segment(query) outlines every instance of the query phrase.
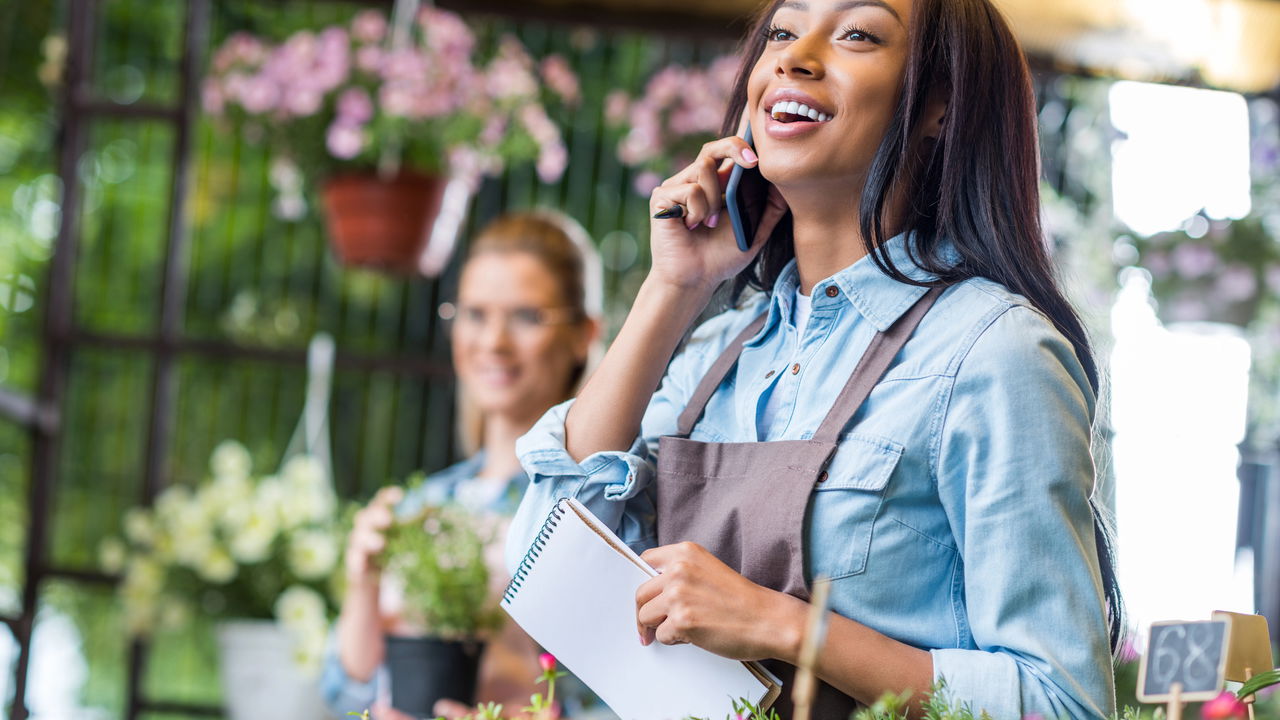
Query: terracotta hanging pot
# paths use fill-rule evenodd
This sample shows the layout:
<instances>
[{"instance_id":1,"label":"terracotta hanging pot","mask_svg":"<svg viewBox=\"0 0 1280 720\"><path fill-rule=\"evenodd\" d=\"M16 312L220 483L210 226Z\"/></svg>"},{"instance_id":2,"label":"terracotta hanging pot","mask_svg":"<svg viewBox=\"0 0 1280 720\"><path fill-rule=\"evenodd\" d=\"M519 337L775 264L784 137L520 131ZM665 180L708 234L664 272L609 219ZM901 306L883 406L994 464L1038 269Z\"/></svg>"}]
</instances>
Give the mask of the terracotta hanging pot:
<instances>
[{"instance_id":1,"label":"terracotta hanging pot","mask_svg":"<svg viewBox=\"0 0 1280 720\"><path fill-rule=\"evenodd\" d=\"M336 256L342 264L379 268L402 273L419 273L422 257L440 211L449 179L405 170L390 179L383 179L373 172L336 175L323 182L321 193L330 241Z\"/></svg>"}]
</instances>

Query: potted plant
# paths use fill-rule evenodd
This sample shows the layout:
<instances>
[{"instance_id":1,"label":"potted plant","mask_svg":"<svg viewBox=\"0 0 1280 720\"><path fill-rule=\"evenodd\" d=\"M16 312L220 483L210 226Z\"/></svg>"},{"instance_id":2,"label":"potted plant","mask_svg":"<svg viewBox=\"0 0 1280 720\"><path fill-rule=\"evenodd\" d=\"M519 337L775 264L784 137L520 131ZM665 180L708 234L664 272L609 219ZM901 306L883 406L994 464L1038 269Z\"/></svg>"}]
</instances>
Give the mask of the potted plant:
<instances>
[{"instance_id":1,"label":"potted plant","mask_svg":"<svg viewBox=\"0 0 1280 720\"><path fill-rule=\"evenodd\" d=\"M219 124L271 149L275 159L270 177L277 190L276 213L292 220L304 215L307 205L303 192L308 182L318 185L333 248L341 262L409 272L439 270L448 254L437 248L424 252L438 214L460 222L468 193L484 174L496 174L509 164L535 161L539 178L548 183L560 177L568 161L560 130L547 113L547 103L574 103L578 95L577 79L560 56L550 56L537 64L516 37L505 36L482 58L475 37L459 16L429 5L392 28L379 10L360 10L349 24L296 32L278 44L245 32L234 33L216 50L203 89L203 107Z\"/></svg>"},{"instance_id":2,"label":"potted plant","mask_svg":"<svg viewBox=\"0 0 1280 720\"><path fill-rule=\"evenodd\" d=\"M501 627L503 617L490 583L491 575L486 562L486 547L492 544L495 528L458 506L429 506L396 522L387 532L387 543L378 560L383 569L383 592L388 596L387 605L396 608L399 616L398 629L386 636L386 663L390 673L391 706L419 717L430 716L436 700L447 698L470 704L474 702L479 664L487 635Z\"/></svg>"},{"instance_id":3,"label":"potted plant","mask_svg":"<svg viewBox=\"0 0 1280 720\"><path fill-rule=\"evenodd\" d=\"M246 720L264 716L313 720L326 715L316 686L328 625L337 607L330 583L339 558L342 535L336 515L337 503L326 468L314 456L298 455L287 462L278 475L254 476L249 452L239 442L225 441L212 452L209 477L196 486L173 485L160 494L152 507L133 508L125 514L123 538L108 538L99 550L104 571L124 575L118 589L128 633L138 638L186 626L195 613L216 619L225 702L231 718Z\"/></svg>"}]
</instances>

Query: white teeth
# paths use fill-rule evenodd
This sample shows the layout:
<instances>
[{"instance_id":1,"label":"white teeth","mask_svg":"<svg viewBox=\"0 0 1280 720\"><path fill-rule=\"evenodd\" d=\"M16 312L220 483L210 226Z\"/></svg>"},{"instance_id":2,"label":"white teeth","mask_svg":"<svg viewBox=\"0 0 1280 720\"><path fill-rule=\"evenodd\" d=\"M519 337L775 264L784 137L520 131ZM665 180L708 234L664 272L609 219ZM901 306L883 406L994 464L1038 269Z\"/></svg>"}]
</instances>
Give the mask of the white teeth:
<instances>
[{"instance_id":1,"label":"white teeth","mask_svg":"<svg viewBox=\"0 0 1280 720\"><path fill-rule=\"evenodd\" d=\"M833 116L816 110L798 102L792 101L780 101L770 108L770 113L773 118L778 120L782 120L784 114L803 116L818 122L825 122L830 120Z\"/></svg>"}]
</instances>

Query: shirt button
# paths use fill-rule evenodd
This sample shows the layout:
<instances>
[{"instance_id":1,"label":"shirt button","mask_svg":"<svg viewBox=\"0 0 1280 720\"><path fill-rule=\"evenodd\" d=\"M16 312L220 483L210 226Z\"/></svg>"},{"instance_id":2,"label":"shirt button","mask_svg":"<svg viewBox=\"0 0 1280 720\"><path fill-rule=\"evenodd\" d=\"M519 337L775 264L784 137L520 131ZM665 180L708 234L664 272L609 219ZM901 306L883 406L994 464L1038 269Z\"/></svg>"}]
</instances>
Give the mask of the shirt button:
<instances>
[{"instance_id":1,"label":"shirt button","mask_svg":"<svg viewBox=\"0 0 1280 720\"><path fill-rule=\"evenodd\" d=\"M770 378L775 374L775 370L770 370L770 371L766 373L765 378L766 379Z\"/></svg>"},{"instance_id":2,"label":"shirt button","mask_svg":"<svg viewBox=\"0 0 1280 720\"><path fill-rule=\"evenodd\" d=\"M791 368L791 373L794 375L799 373L801 367L799 363L795 363Z\"/></svg>"},{"instance_id":3,"label":"shirt button","mask_svg":"<svg viewBox=\"0 0 1280 720\"><path fill-rule=\"evenodd\" d=\"M826 471L822 471L817 478L817 483L821 483L825 482L828 478L828 474Z\"/></svg>"},{"instance_id":4,"label":"shirt button","mask_svg":"<svg viewBox=\"0 0 1280 720\"><path fill-rule=\"evenodd\" d=\"M825 293L828 297L835 297L840 293L837 287L833 285L826 288Z\"/></svg>"}]
</instances>

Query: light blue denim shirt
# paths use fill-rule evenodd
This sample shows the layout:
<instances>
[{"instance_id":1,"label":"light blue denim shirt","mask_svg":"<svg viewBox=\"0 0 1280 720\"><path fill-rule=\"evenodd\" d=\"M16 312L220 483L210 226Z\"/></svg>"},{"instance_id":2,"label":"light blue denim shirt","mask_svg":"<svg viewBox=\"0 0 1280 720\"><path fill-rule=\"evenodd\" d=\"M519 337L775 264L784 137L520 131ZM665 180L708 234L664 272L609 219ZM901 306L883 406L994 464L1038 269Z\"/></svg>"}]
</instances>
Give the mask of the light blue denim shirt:
<instances>
[{"instance_id":1,"label":"light blue denim shirt","mask_svg":"<svg viewBox=\"0 0 1280 720\"><path fill-rule=\"evenodd\" d=\"M344 719L349 711L358 713L370 708L378 698L380 677L384 674L381 668L367 681L360 681L348 675L339 658L339 647L336 633L330 633L320 680L320 688L324 701L337 717ZM398 515L410 515L426 506L456 501L459 488L465 481L475 478L483 466L484 458L482 452L429 476L422 484L409 490L396 509ZM522 472L508 480L506 488L491 499L485 510L507 516L513 513L527 484L527 478Z\"/></svg>"},{"instance_id":2,"label":"light blue denim shirt","mask_svg":"<svg viewBox=\"0 0 1280 720\"><path fill-rule=\"evenodd\" d=\"M1089 501L1095 479L1090 452L1094 394L1071 344L1022 297L987 279L970 279L946 290L842 437L826 481L816 491L806 535L809 575L832 577L832 609L893 638L932 653L935 680L944 680L952 697L1002 720L1037 712L1045 717L1102 717L1114 711L1114 691L1104 600ZM531 482L508 535L507 562L514 569L557 499L577 497L638 551L654 546L654 478L659 436L676 433L677 419L701 378L729 341L758 314L768 311L765 327L745 345L737 366L714 396L690 437L707 443L810 439L876 332L886 330L926 289L892 280L866 258L814 286L812 314L802 336L790 321L797 276L794 263L783 272L770 296L760 295L704 323L670 366L643 419L641 435L627 452L600 452L575 463L564 450L564 421L569 402L551 409L516 447ZM917 280L930 277L910 262L901 235L886 245L897 266ZM785 400L768 428L759 426L769 393L783 393Z\"/></svg>"}]
</instances>

